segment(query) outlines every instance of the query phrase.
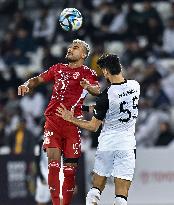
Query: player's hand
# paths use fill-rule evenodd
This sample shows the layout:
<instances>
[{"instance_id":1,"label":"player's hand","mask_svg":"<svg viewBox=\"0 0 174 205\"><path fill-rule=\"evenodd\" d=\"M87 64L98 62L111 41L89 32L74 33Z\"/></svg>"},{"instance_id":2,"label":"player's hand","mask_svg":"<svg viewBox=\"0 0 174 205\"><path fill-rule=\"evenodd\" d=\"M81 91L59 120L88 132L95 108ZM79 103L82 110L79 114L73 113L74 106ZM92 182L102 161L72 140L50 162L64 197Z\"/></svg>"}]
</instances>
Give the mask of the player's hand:
<instances>
[{"instance_id":1,"label":"player's hand","mask_svg":"<svg viewBox=\"0 0 174 205\"><path fill-rule=\"evenodd\" d=\"M23 96L27 93L29 92L29 88L25 85L24 84L18 87L18 95L22 95Z\"/></svg>"},{"instance_id":2,"label":"player's hand","mask_svg":"<svg viewBox=\"0 0 174 205\"><path fill-rule=\"evenodd\" d=\"M87 87L90 86L89 80L88 82L87 80L83 78L81 82L80 80L80 85L85 89L89 88Z\"/></svg>"},{"instance_id":3,"label":"player's hand","mask_svg":"<svg viewBox=\"0 0 174 205\"><path fill-rule=\"evenodd\" d=\"M57 111L56 115L63 118L65 120L71 122L73 118L74 111L73 110L71 111L67 110L65 106L64 106L61 102L60 107L58 107L56 111Z\"/></svg>"}]
</instances>

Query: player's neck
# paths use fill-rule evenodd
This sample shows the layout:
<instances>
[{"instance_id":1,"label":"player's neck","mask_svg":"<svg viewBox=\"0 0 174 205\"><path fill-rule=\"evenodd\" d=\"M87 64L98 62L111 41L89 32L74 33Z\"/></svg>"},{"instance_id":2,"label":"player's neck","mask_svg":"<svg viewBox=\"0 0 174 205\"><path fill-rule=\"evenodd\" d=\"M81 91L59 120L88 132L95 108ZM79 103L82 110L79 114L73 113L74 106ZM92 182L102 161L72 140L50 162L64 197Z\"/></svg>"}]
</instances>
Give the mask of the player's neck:
<instances>
[{"instance_id":1,"label":"player's neck","mask_svg":"<svg viewBox=\"0 0 174 205\"><path fill-rule=\"evenodd\" d=\"M73 68L77 68L83 66L83 62L79 61L75 62L69 62L69 68L70 66L73 70Z\"/></svg>"},{"instance_id":2,"label":"player's neck","mask_svg":"<svg viewBox=\"0 0 174 205\"><path fill-rule=\"evenodd\" d=\"M111 75L109 78L109 82L110 80L111 84L116 83L121 83L125 81L125 78L121 75L123 74L118 74L120 75Z\"/></svg>"}]
</instances>

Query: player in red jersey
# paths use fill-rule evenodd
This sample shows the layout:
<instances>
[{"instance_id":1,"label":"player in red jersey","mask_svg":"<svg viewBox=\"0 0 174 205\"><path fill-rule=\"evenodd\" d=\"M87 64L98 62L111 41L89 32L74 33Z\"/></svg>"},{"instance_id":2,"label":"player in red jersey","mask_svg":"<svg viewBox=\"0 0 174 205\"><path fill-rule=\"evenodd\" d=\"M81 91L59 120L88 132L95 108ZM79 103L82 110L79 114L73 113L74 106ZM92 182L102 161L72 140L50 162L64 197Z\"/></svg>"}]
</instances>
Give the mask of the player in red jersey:
<instances>
[{"instance_id":1,"label":"player in red jersey","mask_svg":"<svg viewBox=\"0 0 174 205\"><path fill-rule=\"evenodd\" d=\"M59 198L60 186L59 176L61 155L63 152L64 162L63 170L64 172L64 181L62 190L63 194L63 205L69 205L71 201L75 185L75 175L77 167L77 163L81 153L80 140L80 132L77 127L55 115L57 107L60 107L60 103L64 104L69 110L74 110L75 116L80 117L82 114L82 107L83 101L88 92L93 95L98 95L100 91L99 85L94 71L83 65L85 60L89 54L89 45L85 42L77 39L72 42L67 51L66 58L70 64L58 64L54 65L38 76L30 79L25 83L18 87L18 94L23 96L33 88L42 83L47 83L53 80L54 84L51 100L45 112L46 121L45 126L43 147L46 149L48 158L48 170L49 168L48 181L53 205L60 205L60 196Z\"/></svg>"}]
</instances>

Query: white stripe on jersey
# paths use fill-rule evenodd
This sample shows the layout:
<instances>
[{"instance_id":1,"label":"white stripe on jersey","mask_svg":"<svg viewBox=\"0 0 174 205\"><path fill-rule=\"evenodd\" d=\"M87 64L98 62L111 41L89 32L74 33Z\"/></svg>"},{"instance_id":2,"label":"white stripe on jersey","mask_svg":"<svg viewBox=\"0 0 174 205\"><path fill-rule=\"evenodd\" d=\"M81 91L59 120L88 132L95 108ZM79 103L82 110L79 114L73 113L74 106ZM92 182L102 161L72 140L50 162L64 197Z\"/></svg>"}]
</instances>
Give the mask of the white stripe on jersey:
<instances>
[{"instance_id":1,"label":"white stripe on jersey","mask_svg":"<svg viewBox=\"0 0 174 205\"><path fill-rule=\"evenodd\" d=\"M75 109L76 105L77 106L81 99L85 98L88 93L88 91L84 89L83 90L81 95L75 104L71 106L71 110Z\"/></svg>"}]
</instances>

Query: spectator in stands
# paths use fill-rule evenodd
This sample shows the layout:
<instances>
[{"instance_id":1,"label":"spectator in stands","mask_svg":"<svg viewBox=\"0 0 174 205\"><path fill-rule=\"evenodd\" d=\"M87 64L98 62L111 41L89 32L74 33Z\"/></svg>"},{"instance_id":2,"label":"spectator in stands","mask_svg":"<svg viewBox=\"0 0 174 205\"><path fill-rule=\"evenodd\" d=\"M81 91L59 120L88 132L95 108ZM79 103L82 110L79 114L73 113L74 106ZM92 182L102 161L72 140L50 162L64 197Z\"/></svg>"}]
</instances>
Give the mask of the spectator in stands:
<instances>
[{"instance_id":1,"label":"spectator in stands","mask_svg":"<svg viewBox=\"0 0 174 205\"><path fill-rule=\"evenodd\" d=\"M172 57L174 57L174 17L170 17L172 18L169 18L167 26L164 31L163 40L163 50L167 56Z\"/></svg>"},{"instance_id":2,"label":"spectator in stands","mask_svg":"<svg viewBox=\"0 0 174 205\"><path fill-rule=\"evenodd\" d=\"M4 59L7 65L22 64L29 64L29 59L26 55L27 52L36 50L35 49L35 45L32 36L29 35L28 31L22 28L21 28L16 31L16 35L15 38L12 38L12 34L11 36L9 32L9 36L10 35L6 41L4 43L6 46L4 57Z\"/></svg>"},{"instance_id":3,"label":"spectator in stands","mask_svg":"<svg viewBox=\"0 0 174 205\"><path fill-rule=\"evenodd\" d=\"M22 10L17 10L19 11L16 11L13 17L13 19L10 25L9 26L10 29L14 31L21 29L22 29L26 30L29 34L31 36L33 28L33 22L26 16L24 14Z\"/></svg>"},{"instance_id":4,"label":"spectator in stands","mask_svg":"<svg viewBox=\"0 0 174 205\"><path fill-rule=\"evenodd\" d=\"M18 2L15 0L7 0L5 1L0 1L0 14L11 15L12 14L17 10L18 6Z\"/></svg>"},{"instance_id":5,"label":"spectator in stands","mask_svg":"<svg viewBox=\"0 0 174 205\"><path fill-rule=\"evenodd\" d=\"M12 109L8 110L4 108L6 107L4 105L3 113L6 123L5 127L5 131L8 136L13 132L15 132L16 128L19 123L21 118L23 117L23 113L22 113L20 108L18 106L16 110Z\"/></svg>"},{"instance_id":6,"label":"spectator in stands","mask_svg":"<svg viewBox=\"0 0 174 205\"><path fill-rule=\"evenodd\" d=\"M163 77L161 84L162 82L162 88L164 91L166 95L169 99L172 106L173 105L174 107L174 93L173 95L174 91L173 93L174 89L174 72L172 73L171 73L167 76L164 78Z\"/></svg>"},{"instance_id":7,"label":"spectator in stands","mask_svg":"<svg viewBox=\"0 0 174 205\"><path fill-rule=\"evenodd\" d=\"M170 17L174 16L174 1L169 2L171 3L170 7L171 11Z\"/></svg>"},{"instance_id":8,"label":"spectator in stands","mask_svg":"<svg viewBox=\"0 0 174 205\"><path fill-rule=\"evenodd\" d=\"M14 67L9 67L8 72L8 76L9 76L7 80L7 88L14 87L12 88L16 87L21 84L22 81L21 78L19 78Z\"/></svg>"},{"instance_id":9,"label":"spectator in stands","mask_svg":"<svg viewBox=\"0 0 174 205\"><path fill-rule=\"evenodd\" d=\"M162 26L162 20L160 16L160 15L156 9L156 8L153 7L151 1L144 1L143 10L141 13L141 17L140 17L142 22L141 26L142 24L141 30L142 28L142 34L147 34L148 24L149 19L151 18L156 19L156 20L160 26L161 24Z\"/></svg>"},{"instance_id":10,"label":"spectator in stands","mask_svg":"<svg viewBox=\"0 0 174 205\"><path fill-rule=\"evenodd\" d=\"M49 46L45 46L43 47L43 51L42 66L44 70L46 70L51 66L57 63L58 62L58 58L53 55L52 54L50 50L50 47Z\"/></svg>"},{"instance_id":11,"label":"spectator in stands","mask_svg":"<svg viewBox=\"0 0 174 205\"><path fill-rule=\"evenodd\" d=\"M160 123L165 122L169 122L170 119L168 111L160 109L156 109L152 108L152 104L151 99L146 99L143 99L143 103L141 98L139 106L139 111L138 120L137 129L135 134L137 142L137 147L149 147L154 146L155 143L160 131Z\"/></svg>"},{"instance_id":12,"label":"spectator in stands","mask_svg":"<svg viewBox=\"0 0 174 205\"><path fill-rule=\"evenodd\" d=\"M29 35L28 31L22 28L21 28L17 30L17 34L15 42L15 49L19 50L20 52L24 54L29 51L35 51L36 48L34 42L33 38Z\"/></svg>"},{"instance_id":13,"label":"spectator in stands","mask_svg":"<svg viewBox=\"0 0 174 205\"><path fill-rule=\"evenodd\" d=\"M162 77L160 73L157 68L158 67L157 62L154 58L153 60L149 60L146 66L144 73L144 77L141 83L142 86L140 87L142 88L141 93L142 96L146 96L147 97L146 93L149 87L150 86L159 82L160 81Z\"/></svg>"},{"instance_id":14,"label":"spectator in stands","mask_svg":"<svg viewBox=\"0 0 174 205\"><path fill-rule=\"evenodd\" d=\"M174 136L172 132L171 131L170 124L167 122L162 122L160 125L160 132L156 140L155 145L156 146L164 146L168 145L174 140Z\"/></svg>"},{"instance_id":15,"label":"spectator in stands","mask_svg":"<svg viewBox=\"0 0 174 205\"><path fill-rule=\"evenodd\" d=\"M162 45L163 28L163 26L160 21L156 18L155 17L151 17L147 19L147 26L146 24L147 29L145 31L145 36L147 37L148 43L148 47L151 51L152 50L154 46L158 46L158 47Z\"/></svg>"},{"instance_id":16,"label":"spectator in stands","mask_svg":"<svg viewBox=\"0 0 174 205\"><path fill-rule=\"evenodd\" d=\"M5 131L5 119L1 117L0 118L0 147L1 147L7 144L7 137Z\"/></svg>"},{"instance_id":17,"label":"spectator in stands","mask_svg":"<svg viewBox=\"0 0 174 205\"><path fill-rule=\"evenodd\" d=\"M102 4L101 8L101 13L103 13L103 17L101 19L99 30L102 37L102 39L109 40L107 41L114 40L118 40L124 38L123 34L124 34L126 30L125 19L125 14L122 9L122 6L120 5L115 5L111 3L107 2L106 2Z\"/></svg>"},{"instance_id":18,"label":"spectator in stands","mask_svg":"<svg viewBox=\"0 0 174 205\"><path fill-rule=\"evenodd\" d=\"M146 92L146 97L151 98L152 103L152 107L157 108L168 108L170 105L170 101L169 99L163 90L161 86L160 81L156 81L158 82L155 82L149 85L149 86Z\"/></svg>"},{"instance_id":19,"label":"spectator in stands","mask_svg":"<svg viewBox=\"0 0 174 205\"><path fill-rule=\"evenodd\" d=\"M12 132L10 136L9 137L9 144L11 149L11 153L14 154L18 155L21 154L33 155L34 153L34 147L35 143L34 138L32 134L26 127L26 120L24 119L22 119L18 125L17 128L13 134Z\"/></svg>"},{"instance_id":20,"label":"spectator in stands","mask_svg":"<svg viewBox=\"0 0 174 205\"><path fill-rule=\"evenodd\" d=\"M147 56L146 51L147 50L142 47L141 48L137 39L126 39L124 43L125 49L122 55L121 60L121 61L124 66L128 66L134 61L132 60L139 59L145 60Z\"/></svg>"},{"instance_id":21,"label":"spectator in stands","mask_svg":"<svg viewBox=\"0 0 174 205\"><path fill-rule=\"evenodd\" d=\"M17 110L19 106L19 101L20 101L16 93L15 87L12 87L8 89L6 93L7 99L7 101L4 108L7 112L9 112Z\"/></svg>"},{"instance_id":22,"label":"spectator in stands","mask_svg":"<svg viewBox=\"0 0 174 205\"><path fill-rule=\"evenodd\" d=\"M42 116L43 110L45 105L45 101L43 95L41 93L37 92L31 92L31 93L23 97L20 102L20 106L22 110L22 111L26 117L29 116L33 117L31 118L36 118L36 120Z\"/></svg>"},{"instance_id":23,"label":"spectator in stands","mask_svg":"<svg viewBox=\"0 0 174 205\"><path fill-rule=\"evenodd\" d=\"M1 98L5 97L3 96L4 93L7 89L7 81L5 77L4 78L4 74L1 70L0 73L0 94L1 94L3 95L1 95L0 96L0 98Z\"/></svg>"},{"instance_id":24,"label":"spectator in stands","mask_svg":"<svg viewBox=\"0 0 174 205\"><path fill-rule=\"evenodd\" d=\"M97 64L97 61L99 57L100 57L104 50L104 48L102 44L96 44L94 48L93 47L93 51L91 55L90 56L90 67L95 70L95 73L96 71L98 77L104 76L103 75Z\"/></svg>"},{"instance_id":25,"label":"spectator in stands","mask_svg":"<svg viewBox=\"0 0 174 205\"><path fill-rule=\"evenodd\" d=\"M56 21L54 17L54 16L49 13L49 9L46 7L42 7L40 10L40 14L39 18L35 20L34 24L33 35L36 40L36 41L38 44L38 45L42 46L46 43L51 42L55 31L55 25Z\"/></svg>"},{"instance_id":26,"label":"spectator in stands","mask_svg":"<svg viewBox=\"0 0 174 205\"><path fill-rule=\"evenodd\" d=\"M133 3L129 1L128 4L128 11L127 11L125 19L127 27L127 35L132 36L134 39L135 37L140 35L140 31L141 19L140 12L139 12L135 9L134 8Z\"/></svg>"},{"instance_id":27,"label":"spectator in stands","mask_svg":"<svg viewBox=\"0 0 174 205\"><path fill-rule=\"evenodd\" d=\"M145 63L142 59L138 59L138 58L134 60L133 60L131 64L127 70L126 74L128 79L134 79L138 81L138 82L142 82L142 81L144 78L145 67Z\"/></svg>"},{"instance_id":28,"label":"spectator in stands","mask_svg":"<svg viewBox=\"0 0 174 205\"><path fill-rule=\"evenodd\" d=\"M4 60L6 64L10 64L11 63L11 59L13 59L14 53L14 48L15 36L13 32L11 31L7 31L5 35L3 40L1 41L0 46L0 54Z\"/></svg>"}]
</instances>

